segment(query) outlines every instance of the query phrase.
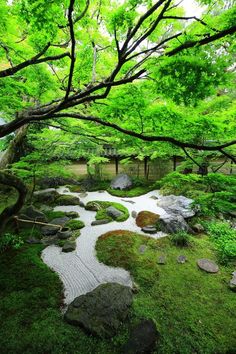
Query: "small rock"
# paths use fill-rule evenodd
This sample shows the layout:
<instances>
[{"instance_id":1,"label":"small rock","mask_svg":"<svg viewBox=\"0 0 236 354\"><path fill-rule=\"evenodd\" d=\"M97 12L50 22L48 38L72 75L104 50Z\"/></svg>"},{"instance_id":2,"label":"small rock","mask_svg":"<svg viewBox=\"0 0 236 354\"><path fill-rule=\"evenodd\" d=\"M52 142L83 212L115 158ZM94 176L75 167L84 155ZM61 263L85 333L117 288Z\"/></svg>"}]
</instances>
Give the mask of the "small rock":
<instances>
[{"instance_id":1,"label":"small rock","mask_svg":"<svg viewBox=\"0 0 236 354\"><path fill-rule=\"evenodd\" d=\"M181 255L177 257L177 262L181 264L184 264L187 260L187 258L183 255Z\"/></svg>"},{"instance_id":2,"label":"small rock","mask_svg":"<svg viewBox=\"0 0 236 354\"><path fill-rule=\"evenodd\" d=\"M140 253L143 254L144 254L145 250L146 252L147 246L145 245L140 245L139 250Z\"/></svg>"},{"instance_id":3,"label":"small rock","mask_svg":"<svg viewBox=\"0 0 236 354\"><path fill-rule=\"evenodd\" d=\"M99 220L95 220L91 222L92 227L93 226L105 224L109 223L111 220L107 219L101 219Z\"/></svg>"},{"instance_id":4,"label":"small rock","mask_svg":"<svg viewBox=\"0 0 236 354\"><path fill-rule=\"evenodd\" d=\"M122 213L124 212L122 212L114 207L113 206L109 206L106 210L108 216L113 217L111 218L116 219L125 214Z\"/></svg>"},{"instance_id":5,"label":"small rock","mask_svg":"<svg viewBox=\"0 0 236 354\"><path fill-rule=\"evenodd\" d=\"M67 227L63 228L56 233L58 234L56 234L59 239L64 240L62 239L67 239L72 235L72 231L68 228Z\"/></svg>"},{"instance_id":6,"label":"small rock","mask_svg":"<svg viewBox=\"0 0 236 354\"><path fill-rule=\"evenodd\" d=\"M42 234L45 236L55 235L60 229L60 226L55 226L45 225L47 226L43 226L41 229Z\"/></svg>"},{"instance_id":7,"label":"small rock","mask_svg":"<svg viewBox=\"0 0 236 354\"><path fill-rule=\"evenodd\" d=\"M86 210L93 211L97 211L101 209L101 207L98 203L91 201L92 202L88 202L85 207Z\"/></svg>"},{"instance_id":8,"label":"small rock","mask_svg":"<svg viewBox=\"0 0 236 354\"><path fill-rule=\"evenodd\" d=\"M45 245L53 245L58 243L58 241L59 241L57 236L55 235L53 236L48 236L44 237L41 239L41 243Z\"/></svg>"},{"instance_id":9,"label":"small rock","mask_svg":"<svg viewBox=\"0 0 236 354\"><path fill-rule=\"evenodd\" d=\"M162 255L158 257L157 264L163 265L166 264L166 256Z\"/></svg>"},{"instance_id":10,"label":"small rock","mask_svg":"<svg viewBox=\"0 0 236 354\"><path fill-rule=\"evenodd\" d=\"M68 211L70 212L65 212L65 215L69 218L73 218L71 219L78 218L79 217L79 213L78 213L75 211Z\"/></svg>"},{"instance_id":11,"label":"small rock","mask_svg":"<svg viewBox=\"0 0 236 354\"><path fill-rule=\"evenodd\" d=\"M84 202L80 201L79 204L80 207L85 208L85 206Z\"/></svg>"},{"instance_id":12,"label":"small rock","mask_svg":"<svg viewBox=\"0 0 236 354\"><path fill-rule=\"evenodd\" d=\"M123 201L131 204L135 204L135 202L131 200L121 199Z\"/></svg>"},{"instance_id":13,"label":"small rock","mask_svg":"<svg viewBox=\"0 0 236 354\"><path fill-rule=\"evenodd\" d=\"M27 207L22 209L21 212L20 218L24 219L24 216L28 217L27 218L27 219L42 222L47 222L47 219L43 212L40 211L35 208L35 207L31 205Z\"/></svg>"},{"instance_id":14,"label":"small rock","mask_svg":"<svg viewBox=\"0 0 236 354\"><path fill-rule=\"evenodd\" d=\"M139 292L139 288L138 284L133 281L132 284L132 291L135 295L136 294Z\"/></svg>"},{"instance_id":15,"label":"small rock","mask_svg":"<svg viewBox=\"0 0 236 354\"><path fill-rule=\"evenodd\" d=\"M84 295L77 297L69 306L64 317L67 322L73 325L79 325L86 329L90 333L102 337L111 337L115 335L120 325L125 321L132 303L133 296L131 288L115 283L108 283L97 286L99 287Z\"/></svg>"},{"instance_id":16,"label":"small rock","mask_svg":"<svg viewBox=\"0 0 236 354\"><path fill-rule=\"evenodd\" d=\"M206 259L199 259L198 261L197 259L197 264L199 268L209 273L216 273L220 270L219 269L218 265L214 262L210 260Z\"/></svg>"},{"instance_id":17,"label":"small rock","mask_svg":"<svg viewBox=\"0 0 236 354\"><path fill-rule=\"evenodd\" d=\"M156 328L156 326L153 320L144 319L136 326L131 330L130 337L127 342L123 347L122 349L122 353L127 354L133 354L150 353L154 350L157 343L160 337L160 335Z\"/></svg>"},{"instance_id":18,"label":"small rock","mask_svg":"<svg viewBox=\"0 0 236 354\"><path fill-rule=\"evenodd\" d=\"M141 230L145 233L151 234L155 234L157 231L156 226L154 225L146 225L148 226L144 226Z\"/></svg>"},{"instance_id":19,"label":"small rock","mask_svg":"<svg viewBox=\"0 0 236 354\"><path fill-rule=\"evenodd\" d=\"M230 281L229 286L232 291L236 292L236 271L232 272L232 279Z\"/></svg>"},{"instance_id":20,"label":"small rock","mask_svg":"<svg viewBox=\"0 0 236 354\"><path fill-rule=\"evenodd\" d=\"M157 200L159 198L157 196L153 195L149 197L152 199Z\"/></svg>"},{"instance_id":21,"label":"small rock","mask_svg":"<svg viewBox=\"0 0 236 354\"><path fill-rule=\"evenodd\" d=\"M106 191L102 190L97 191L100 193L104 193Z\"/></svg>"},{"instance_id":22,"label":"small rock","mask_svg":"<svg viewBox=\"0 0 236 354\"><path fill-rule=\"evenodd\" d=\"M76 248L76 243L73 241L66 241L62 248L62 252L66 252L66 253L74 251Z\"/></svg>"},{"instance_id":23,"label":"small rock","mask_svg":"<svg viewBox=\"0 0 236 354\"><path fill-rule=\"evenodd\" d=\"M56 218L50 221L50 224L58 225L60 226L64 226L64 224L70 220L69 217L65 216L64 217Z\"/></svg>"},{"instance_id":24,"label":"small rock","mask_svg":"<svg viewBox=\"0 0 236 354\"><path fill-rule=\"evenodd\" d=\"M82 198L84 198L88 196L88 193L84 192L83 192L78 195Z\"/></svg>"},{"instance_id":25,"label":"small rock","mask_svg":"<svg viewBox=\"0 0 236 354\"><path fill-rule=\"evenodd\" d=\"M199 233L203 233L204 231L204 227L200 224L194 224L193 227L192 227L195 232Z\"/></svg>"},{"instance_id":26,"label":"small rock","mask_svg":"<svg viewBox=\"0 0 236 354\"><path fill-rule=\"evenodd\" d=\"M32 237L26 240L26 242L30 244L41 244L41 240L34 237Z\"/></svg>"},{"instance_id":27,"label":"small rock","mask_svg":"<svg viewBox=\"0 0 236 354\"><path fill-rule=\"evenodd\" d=\"M37 191L34 192L33 196L35 201L38 202L47 204L48 203L53 203L58 196L59 198L59 193L57 192L55 188L48 188L48 189Z\"/></svg>"},{"instance_id":28,"label":"small rock","mask_svg":"<svg viewBox=\"0 0 236 354\"><path fill-rule=\"evenodd\" d=\"M136 219L137 215L137 212L136 211L132 211L132 214L131 212L132 217Z\"/></svg>"}]
</instances>

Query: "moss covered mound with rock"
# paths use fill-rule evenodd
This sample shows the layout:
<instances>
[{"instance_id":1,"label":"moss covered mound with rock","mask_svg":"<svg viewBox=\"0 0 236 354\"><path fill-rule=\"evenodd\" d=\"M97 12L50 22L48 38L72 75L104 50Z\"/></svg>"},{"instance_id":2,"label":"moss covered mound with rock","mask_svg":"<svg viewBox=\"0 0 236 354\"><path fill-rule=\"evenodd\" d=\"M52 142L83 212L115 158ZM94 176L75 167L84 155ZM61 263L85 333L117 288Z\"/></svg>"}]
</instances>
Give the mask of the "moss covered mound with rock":
<instances>
[{"instance_id":1,"label":"moss covered mound with rock","mask_svg":"<svg viewBox=\"0 0 236 354\"><path fill-rule=\"evenodd\" d=\"M235 293L231 291L227 284L231 278L231 274L234 269L233 263L227 266L220 265L218 274L208 274L198 268L196 260L206 258L218 263L217 252L209 236L191 237L191 246L182 248L173 244L169 238L164 238L157 240L152 239L130 232L120 230L109 232L99 238L96 247L98 259L109 266L123 267L131 272L138 290L132 308L132 318L152 318L155 322L160 333L160 341L158 347L158 353L162 354L183 353L190 353L195 352L205 354L233 352L236 346L236 333L234 309L236 305ZM161 256L163 261L158 264ZM186 259L184 263L180 261Z\"/></svg>"},{"instance_id":2,"label":"moss covered mound with rock","mask_svg":"<svg viewBox=\"0 0 236 354\"><path fill-rule=\"evenodd\" d=\"M96 211L96 220L104 220L106 219L111 221L114 220L121 222L127 220L129 217L129 212L127 208L122 205L118 203L105 201L91 201L86 204L85 209L87 210Z\"/></svg>"}]
</instances>

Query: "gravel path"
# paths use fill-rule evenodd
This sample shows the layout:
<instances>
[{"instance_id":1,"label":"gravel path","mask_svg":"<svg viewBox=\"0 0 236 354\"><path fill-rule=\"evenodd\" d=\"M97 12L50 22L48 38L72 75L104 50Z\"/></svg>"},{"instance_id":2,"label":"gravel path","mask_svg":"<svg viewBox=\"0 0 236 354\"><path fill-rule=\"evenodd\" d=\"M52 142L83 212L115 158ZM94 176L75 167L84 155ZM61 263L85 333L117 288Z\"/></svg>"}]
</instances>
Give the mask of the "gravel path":
<instances>
[{"instance_id":1,"label":"gravel path","mask_svg":"<svg viewBox=\"0 0 236 354\"><path fill-rule=\"evenodd\" d=\"M64 285L65 293L65 304L68 304L76 297L91 291L99 285L108 282L115 282L132 287L132 281L129 272L121 268L116 268L107 266L99 262L96 257L95 246L97 239L103 234L109 231L116 230L127 230L146 235L141 230L136 224L134 218L130 217L124 222L113 222L103 225L91 226L91 222L95 219L96 212L88 211L79 206L58 206L53 210L60 211L78 211L80 218L85 224L85 228L81 229L81 234L76 242L77 244L76 251L68 253L63 253L60 247L53 245L46 247L42 253L42 260L52 269L58 273ZM157 207L157 200L151 198L152 196L159 197L158 191L153 191L141 196L127 199L113 196L106 192L87 192L87 197L81 197L80 193L72 193L67 188L62 187L57 190L60 193L78 196L85 204L90 201L95 200L117 202L125 206L130 212L134 211L138 212L144 210L152 211L160 215L167 215L163 208ZM159 238L166 235L158 231L155 235L147 235L154 238Z\"/></svg>"}]
</instances>

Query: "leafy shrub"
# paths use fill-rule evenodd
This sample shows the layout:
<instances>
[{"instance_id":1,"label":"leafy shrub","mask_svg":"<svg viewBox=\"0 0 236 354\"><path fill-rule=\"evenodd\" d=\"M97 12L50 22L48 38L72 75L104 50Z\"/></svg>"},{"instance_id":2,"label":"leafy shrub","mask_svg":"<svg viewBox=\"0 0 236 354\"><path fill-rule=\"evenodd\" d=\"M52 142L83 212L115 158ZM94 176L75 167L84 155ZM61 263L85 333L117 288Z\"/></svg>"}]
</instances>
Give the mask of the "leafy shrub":
<instances>
[{"instance_id":1,"label":"leafy shrub","mask_svg":"<svg viewBox=\"0 0 236 354\"><path fill-rule=\"evenodd\" d=\"M70 220L64 224L72 230L75 230L83 228L85 225L83 221L79 220Z\"/></svg>"},{"instance_id":2,"label":"leafy shrub","mask_svg":"<svg viewBox=\"0 0 236 354\"><path fill-rule=\"evenodd\" d=\"M163 195L173 194L178 195L192 196L194 190L204 190L204 186L202 186L202 179L199 175L193 174L187 174L189 175L182 174L178 172L173 172L162 178L160 182L161 190L160 190Z\"/></svg>"},{"instance_id":3,"label":"leafy shrub","mask_svg":"<svg viewBox=\"0 0 236 354\"><path fill-rule=\"evenodd\" d=\"M228 223L226 222L212 222L207 225L207 229L211 239L213 240L217 248L218 253L220 261L223 263L228 263L228 262L236 260L236 230L232 229Z\"/></svg>"},{"instance_id":4,"label":"leafy shrub","mask_svg":"<svg viewBox=\"0 0 236 354\"><path fill-rule=\"evenodd\" d=\"M228 191L229 192L236 192L236 176L232 175L226 175L218 173L209 173L208 175L204 177L204 184L206 185L207 191L212 192Z\"/></svg>"},{"instance_id":5,"label":"leafy shrub","mask_svg":"<svg viewBox=\"0 0 236 354\"><path fill-rule=\"evenodd\" d=\"M234 194L230 192L223 191L221 192L209 193L205 193L196 197L194 204L200 205L200 208L199 215L202 215L215 216L220 213L228 213L234 210L235 210L235 206L234 199L235 199Z\"/></svg>"},{"instance_id":6,"label":"leafy shrub","mask_svg":"<svg viewBox=\"0 0 236 354\"><path fill-rule=\"evenodd\" d=\"M179 247L184 247L189 246L191 242L191 238L189 234L183 231L181 231L177 233L171 235L170 238L173 244Z\"/></svg>"},{"instance_id":7,"label":"leafy shrub","mask_svg":"<svg viewBox=\"0 0 236 354\"><path fill-rule=\"evenodd\" d=\"M18 235L13 234L9 233L5 233L0 239L0 254L8 249L19 249L24 243L23 239Z\"/></svg>"}]
</instances>

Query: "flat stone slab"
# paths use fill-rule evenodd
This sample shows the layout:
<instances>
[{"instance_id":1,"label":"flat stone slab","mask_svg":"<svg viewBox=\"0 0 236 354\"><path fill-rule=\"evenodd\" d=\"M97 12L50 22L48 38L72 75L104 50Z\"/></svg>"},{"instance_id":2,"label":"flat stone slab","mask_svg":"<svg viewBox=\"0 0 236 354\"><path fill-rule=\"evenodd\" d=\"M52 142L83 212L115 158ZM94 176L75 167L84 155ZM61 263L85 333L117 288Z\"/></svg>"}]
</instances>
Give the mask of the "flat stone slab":
<instances>
[{"instance_id":1,"label":"flat stone slab","mask_svg":"<svg viewBox=\"0 0 236 354\"><path fill-rule=\"evenodd\" d=\"M187 260L186 256L182 255L181 255L177 257L177 262L181 264L184 264Z\"/></svg>"},{"instance_id":2,"label":"flat stone slab","mask_svg":"<svg viewBox=\"0 0 236 354\"><path fill-rule=\"evenodd\" d=\"M204 272L213 273L217 273L219 270L219 268L217 264L213 261L206 259L199 259L198 261L197 259L197 264L200 269L206 271Z\"/></svg>"},{"instance_id":3,"label":"flat stone slab","mask_svg":"<svg viewBox=\"0 0 236 354\"><path fill-rule=\"evenodd\" d=\"M131 288L115 283L108 283L106 284L102 284L92 291L84 295L78 297L70 304L64 317L67 322L73 325L79 325L86 329L90 333L102 337L111 337L116 334L119 326L123 323L127 316L130 307L132 303L133 296Z\"/></svg>"},{"instance_id":4,"label":"flat stone slab","mask_svg":"<svg viewBox=\"0 0 236 354\"><path fill-rule=\"evenodd\" d=\"M131 200L121 199L123 201L131 204L135 204L135 202Z\"/></svg>"},{"instance_id":5,"label":"flat stone slab","mask_svg":"<svg viewBox=\"0 0 236 354\"><path fill-rule=\"evenodd\" d=\"M162 265L166 264L166 256L162 255L160 256L159 256L157 260L157 264Z\"/></svg>"},{"instance_id":6,"label":"flat stone slab","mask_svg":"<svg viewBox=\"0 0 236 354\"><path fill-rule=\"evenodd\" d=\"M111 220L107 219L101 219L99 220L95 220L91 222L92 227L93 226L105 224L109 223Z\"/></svg>"},{"instance_id":7,"label":"flat stone slab","mask_svg":"<svg viewBox=\"0 0 236 354\"><path fill-rule=\"evenodd\" d=\"M141 245L139 248L139 252L142 254L146 251L147 247L146 245Z\"/></svg>"},{"instance_id":8,"label":"flat stone slab","mask_svg":"<svg viewBox=\"0 0 236 354\"><path fill-rule=\"evenodd\" d=\"M151 234L155 234L157 231L156 227L153 225L147 225L149 226L144 226L141 230L145 233Z\"/></svg>"}]
</instances>

